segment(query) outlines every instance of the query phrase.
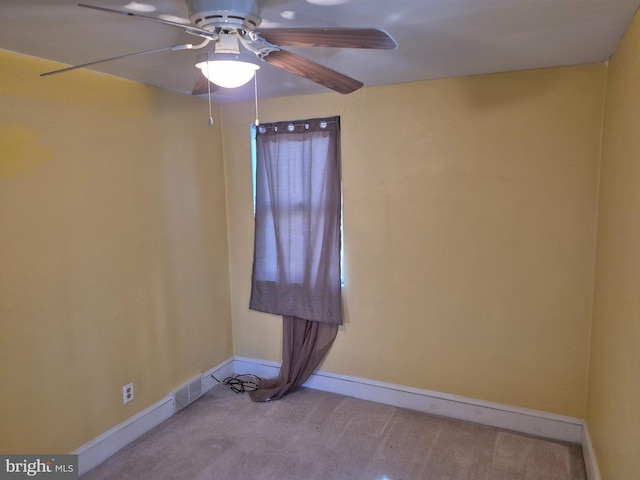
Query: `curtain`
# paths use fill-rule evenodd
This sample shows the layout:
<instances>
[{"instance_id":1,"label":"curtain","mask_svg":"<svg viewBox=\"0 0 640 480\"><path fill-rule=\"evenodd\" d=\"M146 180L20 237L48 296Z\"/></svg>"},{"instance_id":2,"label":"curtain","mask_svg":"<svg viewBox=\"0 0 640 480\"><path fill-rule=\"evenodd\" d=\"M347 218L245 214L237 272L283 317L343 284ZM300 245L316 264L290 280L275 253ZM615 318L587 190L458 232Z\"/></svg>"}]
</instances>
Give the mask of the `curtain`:
<instances>
[{"instance_id":1,"label":"curtain","mask_svg":"<svg viewBox=\"0 0 640 480\"><path fill-rule=\"evenodd\" d=\"M340 172L339 117L262 124L256 131L256 193L254 257L250 305L251 309L283 316L283 361L278 378L265 381L251 395L253 400L260 401L278 398L303 384L320 363L330 348L343 321L342 314L340 255L341 239L341 176Z\"/></svg>"}]
</instances>

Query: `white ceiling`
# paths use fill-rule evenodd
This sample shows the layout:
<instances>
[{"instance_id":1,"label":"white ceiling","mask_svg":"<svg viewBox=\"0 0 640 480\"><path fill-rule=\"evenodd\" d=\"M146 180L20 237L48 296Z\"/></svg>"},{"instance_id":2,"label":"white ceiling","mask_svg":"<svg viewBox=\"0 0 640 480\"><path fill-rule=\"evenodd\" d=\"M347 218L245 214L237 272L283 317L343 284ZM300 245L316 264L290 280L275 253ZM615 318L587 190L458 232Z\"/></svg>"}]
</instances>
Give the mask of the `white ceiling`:
<instances>
[{"instance_id":1,"label":"white ceiling","mask_svg":"<svg viewBox=\"0 0 640 480\"><path fill-rule=\"evenodd\" d=\"M640 0L263 0L263 27L373 27L385 29L396 41L399 47L394 51L317 48L284 48L361 81L367 86L400 83L448 77L605 61L612 53L640 4ZM72 65L122 54L184 43L198 43L199 39L169 26L141 19L79 7L76 0L0 0L0 49L51 60ZM194 64L197 51L175 51L129 58L93 66L92 70L103 72L189 95L199 73ZM326 92L326 89L300 77L264 63L258 74L258 89L260 98ZM157 7L156 11L145 15L167 14L187 18L186 8L182 0L139 0ZM253 83L234 90L222 89L212 95L215 102L221 103L254 98ZM130 0L83 0L94 5L122 9ZM43 88L55 77L42 77Z\"/></svg>"}]
</instances>

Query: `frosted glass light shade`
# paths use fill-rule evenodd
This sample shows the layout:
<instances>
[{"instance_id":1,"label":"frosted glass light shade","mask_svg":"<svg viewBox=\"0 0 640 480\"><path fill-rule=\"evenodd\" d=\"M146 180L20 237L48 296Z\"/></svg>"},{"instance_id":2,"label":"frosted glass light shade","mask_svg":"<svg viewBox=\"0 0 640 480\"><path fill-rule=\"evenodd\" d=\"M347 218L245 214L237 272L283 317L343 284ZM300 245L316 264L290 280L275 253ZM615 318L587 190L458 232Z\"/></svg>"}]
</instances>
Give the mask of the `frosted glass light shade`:
<instances>
[{"instance_id":1,"label":"frosted glass light shade","mask_svg":"<svg viewBox=\"0 0 640 480\"><path fill-rule=\"evenodd\" d=\"M256 72L260 67L253 63L236 60L210 60L197 63L196 67L200 69L205 77L214 84L227 88L236 88L245 84L251 80Z\"/></svg>"}]
</instances>

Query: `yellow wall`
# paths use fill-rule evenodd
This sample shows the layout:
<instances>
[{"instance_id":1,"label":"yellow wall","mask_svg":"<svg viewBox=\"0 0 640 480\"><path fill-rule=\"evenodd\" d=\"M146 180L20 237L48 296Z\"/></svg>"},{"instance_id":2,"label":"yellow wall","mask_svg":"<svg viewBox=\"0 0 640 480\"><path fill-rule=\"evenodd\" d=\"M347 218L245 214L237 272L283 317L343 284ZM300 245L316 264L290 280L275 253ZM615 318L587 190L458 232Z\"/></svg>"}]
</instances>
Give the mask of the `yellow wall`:
<instances>
[{"instance_id":1,"label":"yellow wall","mask_svg":"<svg viewBox=\"0 0 640 480\"><path fill-rule=\"evenodd\" d=\"M262 122L339 114L342 118L345 243L345 324L324 366L325 370L587 419L604 479L631 479L640 468L634 449L640 442L640 424L634 409L640 400L638 310L640 175L636 127L640 122L640 22L637 18L611 61L607 83L593 333L591 329L603 100L607 73L605 65L588 65L369 88L348 96L333 94L259 100ZM281 319L248 310L253 234L249 124L254 120L253 101L215 107L216 127L207 126L208 111L202 101L110 77L81 71L41 80L37 74L56 65L0 51L0 328L0 452L69 452L160 399L175 387L233 354L278 361L281 347ZM133 380L137 400L123 407L120 387Z\"/></svg>"},{"instance_id":2,"label":"yellow wall","mask_svg":"<svg viewBox=\"0 0 640 480\"><path fill-rule=\"evenodd\" d=\"M107 76L81 71L41 79L37 75L58 65L0 51L0 325L0 452L7 453L69 452L162 398L177 386L232 355L224 176L220 129L207 126L208 112L204 102ZM136 399L124 407L121 386L134 381Z\"/></svg>"},{"instance_id":3,"label":"yellow wall","mask_svg":"<svg viewBox=\"0 0 640 480\"><path fill-rule=\"evenodd\" d=\"M607 480L636 480L640 475L640 356L640 137L638 130L640 124L640 14L634 21L618 46L609 64L603 141L596 279L587 422L603 478Z\"/></svg>"},{"instance_id":4,"label":"yellow wall","mask_svg":"<svg viewBox=\"0 0 640 480\"><path fill-rule=\"evenodd\" d=\"M605 66L601 64L443 80L364 89L347 97L334 94L260 100L261 122L335 115L342 116L346 323L322 369L340 373L578 417L585 416L595 245L600 142ZM254 117L252 102L222 106L228 213L234 354L276 361L280 359L281 319L248 310L252 257L253 230L249 125Z\"/></svg>"}]
</instances>

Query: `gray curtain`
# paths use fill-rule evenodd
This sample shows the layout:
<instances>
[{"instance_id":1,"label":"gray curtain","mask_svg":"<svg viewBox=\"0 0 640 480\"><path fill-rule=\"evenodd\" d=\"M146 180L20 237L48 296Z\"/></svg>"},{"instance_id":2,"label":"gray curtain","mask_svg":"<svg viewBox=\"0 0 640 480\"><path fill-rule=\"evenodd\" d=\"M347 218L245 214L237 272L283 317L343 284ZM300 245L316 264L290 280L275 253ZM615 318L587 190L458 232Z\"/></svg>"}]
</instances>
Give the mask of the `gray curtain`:
<instances>
[{"instance_id":1,"label":"gray curtain","mask_svg":"<svg viewBox=\"0 0 640 480\"><path fill-rule=\"evenodd\" d=\"M254 401L263 401L278 398L303 384L327 354L343 321L342 312L340 261L341 233L341 179L340 172L339 117L262 124L256 131L256 200L254 258L250 305L251 309L283 316L283 361L278 379L265 380L251 396Z\"/></svg>"}]
</instances>

